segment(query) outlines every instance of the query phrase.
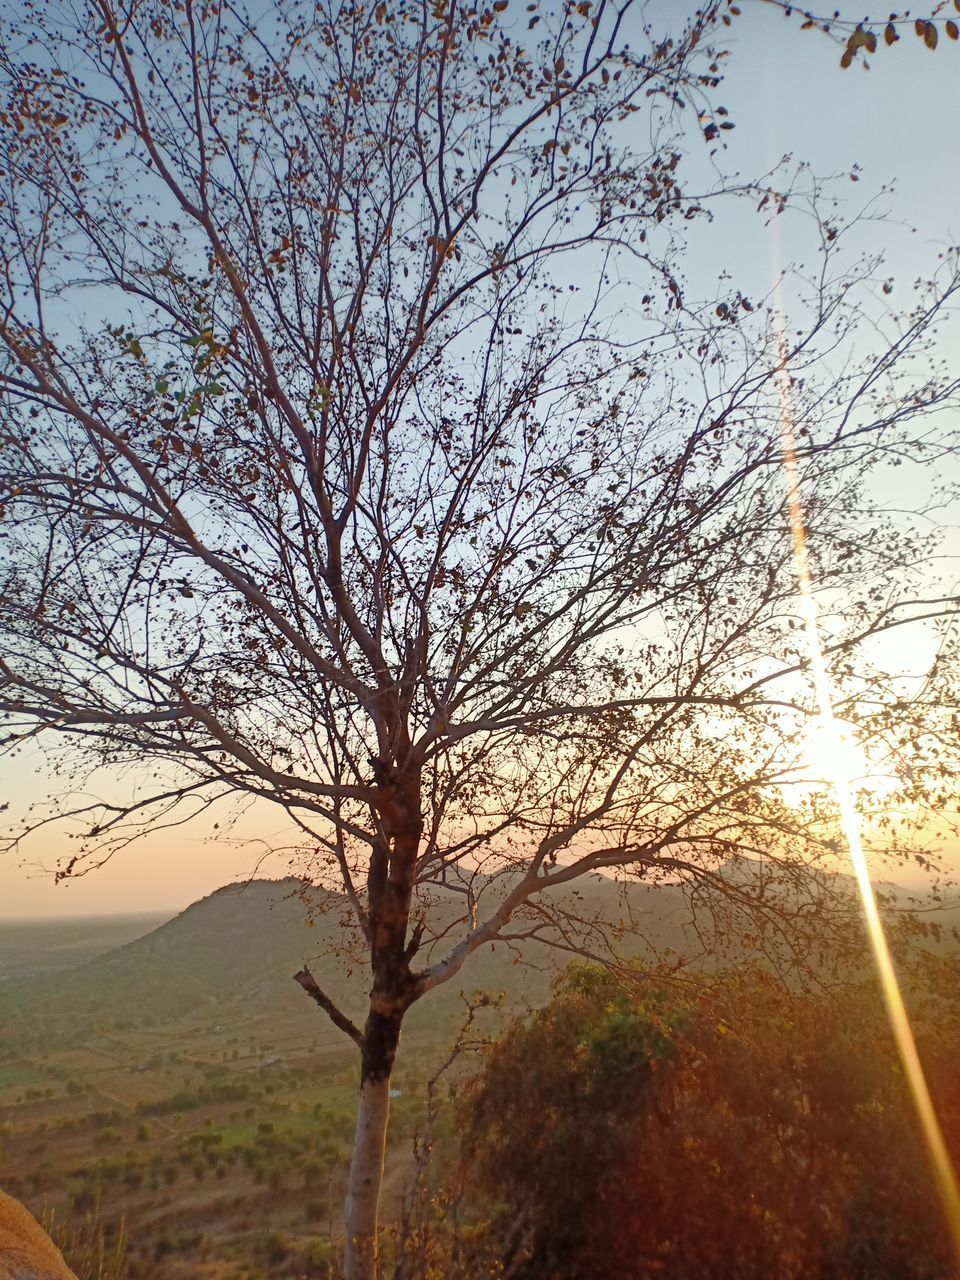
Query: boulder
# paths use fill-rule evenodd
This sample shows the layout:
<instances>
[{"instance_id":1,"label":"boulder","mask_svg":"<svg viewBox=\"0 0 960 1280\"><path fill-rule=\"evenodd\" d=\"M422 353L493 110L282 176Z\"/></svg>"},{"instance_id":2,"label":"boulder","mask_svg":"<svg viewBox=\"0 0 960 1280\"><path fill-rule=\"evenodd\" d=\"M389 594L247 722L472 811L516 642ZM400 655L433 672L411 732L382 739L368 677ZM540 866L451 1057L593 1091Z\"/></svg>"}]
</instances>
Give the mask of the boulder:
<instances>
[{"instance_id":1,"label":"boulder","mask_svg":"<svg viewBox=\"0 0 960 1280\"><path fill-rule=\"evenodd\" d=\"M60 1252L37 1221L21 1202L0 1190L0 1280L77 1280L76 1274L67 1267Z\"/></svg>"}]
</instances>

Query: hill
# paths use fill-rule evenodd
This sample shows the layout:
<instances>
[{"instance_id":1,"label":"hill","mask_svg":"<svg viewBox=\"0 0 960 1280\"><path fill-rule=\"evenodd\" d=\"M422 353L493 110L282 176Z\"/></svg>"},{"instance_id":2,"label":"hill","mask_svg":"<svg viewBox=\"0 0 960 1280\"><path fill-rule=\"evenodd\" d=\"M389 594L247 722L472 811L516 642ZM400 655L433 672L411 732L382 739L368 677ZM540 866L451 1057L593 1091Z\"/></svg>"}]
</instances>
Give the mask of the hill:
<instances>
[{"instance_id":1,"label":"hill","mask_svg":"<svg viewBox=\"0 0 960 1280\"><path fill-rule=\"evenodd\" d=\"M0 1014L8 1048L60 1044L90 1032L155 1026L201 1011L215 1023L237 1016L319 1017L291 976L307 963L327 992L356 1020L363 1020L365 988L360 940L345 898L289 880L255 880L222 888L146 934L68 970L10 975L0 986ZM709 930L727 934L728 953L736 957L749 945L773 958L765 940L751 936L728 914L737 908L721 898L703 903L695 920L688 897L674 884L622 886L609 879L594 878L556 892L510 926L507 939L477 950L447 989L441 988L411 1012L409 1029L460 1015L460 991L504 992L508 1012L544 1002L556 971L576 954L611 954L648 961L670 953L692 959L710 948ZM419 957L424 964L444 954L467 927L464 896L441 886L430 890L429 917L433 925ZM741 860L721 870L734 897L749 884L753 895L765 876L763 893L783 895L788 891L757 864ZM848 878L834 875L829 882L835 900L850 899L852 917L858 913ZM477 891L495 899L510 882L476 879ZM812 917L813 896L796 911L799 921ZM905 907L907 895L890 890L893 906ZM957 912L937 912L939 922L951 924ZM9 939L0 923L0 958Z\"/></svg>"},{"instance_id":2,"label":"hill","mask_svg":"<svg viewBox=\"0 0 960 1280\"><path fill-rule=\"evenodd\" d=\"M257 881L220 890L143 936L68 970L11 977L0 985L4 1041L0 1056L0 1182L36 1212L94 1225L99 1211L112 1249L127 1222L131 1280L255 1280L268 1276L324 1275L335 1241L354 1122L357 1051L290 979L304 962L356 1020L362 1018L366 970L352 953L344 900L288 881ZM387 1214L395 1217L413 1166L413 1138L424 1131L426 1091L465 1016L460 992L506 993L499 1007L485 1009L470 1033L470 1049L498 1031L506 1017L546 1001L554 973L585 940L588 950L609 935L625 954L675 952L694 957L701 942L680 889L672 885L622 887L602 879L568 889L552 902L564 915L568 934L551 929L559 950L545 946L550 913L541 903L510 927L525 942L505 941L478 951L456 978L410 1010L395 1074L386 1186ZM423 962L444 954L467 925L462 895L442 886L433 889L434 944L424 941ZM439 1169L453 1159L457 1143L454 1112L446 1106L432 1132ZM725 869L730 892L746 886L756 895L766 873L743 863ZM702 902L698 926L730 929L719 903ZM473 887L495 898L509 882L476 880ZM455 1069L472 1072L476 1059L468 1050ZM842 878L833 886L849 900Z\"/></svg>"},{"instance_id":3,"label":"hill","mask_svg":"<svg viewBox=\"0 0 960 1280\"><path fill-rule=\"evenodd\" d=\"M365 983L357 978L363 962L356 948L358 938L344 899L289 880L257 880L224 887L145 935L65 971L10 975L0 986L0 1010L7 1046L59 1045L83 1032L154 1026L205 1009L215 1022L229 1019L231 1012L318 1016L291 977L306 962L331 996L355 1018L362 1018ZM595 945L599 941L598 920L606 933L639 926L646 944L659 948L684 946L686 909L677 888L635 886L627 896L610 880L589 883L563 895L563 909ZM501 942L478 950L450 988L424 1004L460 1010L460 990L508 991L508 1005L526 1008L547 998L554 972L571 957L534 937L524 941L522 962L515 943ZM434 946L424 945L424 962L444 952L458 927L463 928L463 896L441 889L432 893L431 913L436 929ZM556 933L534 919L517 926L520 933L534 928L556 939ZM0 924L0 951L5 936Z\"/></svg>"}]
</instances>

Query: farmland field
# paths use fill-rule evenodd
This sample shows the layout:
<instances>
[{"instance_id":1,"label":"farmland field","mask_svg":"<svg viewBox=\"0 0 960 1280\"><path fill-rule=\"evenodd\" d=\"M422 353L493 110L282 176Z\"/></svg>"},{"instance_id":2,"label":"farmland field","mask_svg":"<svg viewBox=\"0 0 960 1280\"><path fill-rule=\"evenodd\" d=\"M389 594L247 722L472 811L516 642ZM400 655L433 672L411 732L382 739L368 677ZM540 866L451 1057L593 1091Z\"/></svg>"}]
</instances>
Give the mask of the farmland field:
<instances>
[{"instance_id":1,"label":"farmland field","mask_svg":"<svg viewBox=\"0 0 960 1280\"><path fill-rule=\"evenodd\" d=\"M353 1130L357 1064L353 1045L290 983L291 990L244 1011L242 999L206 999L185 1016L133 1025L113 1014L108 992L99 994L94 1015L78 1026L65 1000L63 1015L72 1032L39 1042L8 1040L0 1052L0 1184L48 1223L90 1223L90 1231L104 1230L108 1248L125 1231L130 1280L251 1280L263 1277L321 1277L336 1254L343 1188ZM55 996L57 979L82 983L89 960L128 942L157 920L109 920L99 946L95 926L75 929L68 943L54 929L0 925L0 980L31 979L17 988L27 1001ZM438 1017L412 1016L396 1080L385 1192L387 1218L394 1218L412 1167L412 1138L424 1122L426 1081L445 1056L458 1014L449 1001L439 1003ZM45 1006L43 1023L57 1029L57 1017ZM90 984L98 982L96 967L89 969Z\"/></svg>"}]
</instances>

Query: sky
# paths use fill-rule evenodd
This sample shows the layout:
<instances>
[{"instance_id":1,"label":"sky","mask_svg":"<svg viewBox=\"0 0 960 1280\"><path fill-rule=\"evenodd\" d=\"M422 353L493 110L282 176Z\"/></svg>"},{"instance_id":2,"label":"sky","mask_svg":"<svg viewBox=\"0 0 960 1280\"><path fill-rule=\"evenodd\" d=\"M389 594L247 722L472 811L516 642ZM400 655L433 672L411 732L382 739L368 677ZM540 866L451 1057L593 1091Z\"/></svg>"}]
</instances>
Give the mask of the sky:
<instances>
[{"instance_id":1,"label":"sky","mask_svg":"<svg viewBox=\"0 0 960 1280\"><path fill-rule=\"evenodd\" d=\"M856 183L846 178L838 187L851 214L875 196L889 219L865 226L860 242L865 252L885 251L896 290L909 288L914 278L931 270L939 250L960 241L960 166L956 163L955 124L960 106L960 45L943 40L933 53L910 33L892 49L881 48L867 73L858 65L844 72L838 65L841 49L816 32L801 32L798 18L789 19L755 0L741 0L742 15L731 28L725 85L719 97L736 127L725 135L724 169L752 177L775 167L786 154L807 161L818 175L858 173ZM180 909L221 885L256 874L280 876L288 870L288 854L269 850L287 839L279 819L257 811L241 818L227 839L211 840L209 830L185 828L140 836L103 867L79 879L55 885L49 869L67 849L58 837L44 834L25 846L22 853L0 856L0 918L45 917ZM707 242L711 270L728 266L736 277L770 281L769 251L747 219L741 226L718 228L715 243ZM22 757L7 774L0 801L10 801L9 817L43 794L50 779L42 757ZM781 250L786 262L793 251L788 232ZM863 13L849 4L840 12ZM677 12L677 0L662 10Z\"/></svg>"}]
</instances>

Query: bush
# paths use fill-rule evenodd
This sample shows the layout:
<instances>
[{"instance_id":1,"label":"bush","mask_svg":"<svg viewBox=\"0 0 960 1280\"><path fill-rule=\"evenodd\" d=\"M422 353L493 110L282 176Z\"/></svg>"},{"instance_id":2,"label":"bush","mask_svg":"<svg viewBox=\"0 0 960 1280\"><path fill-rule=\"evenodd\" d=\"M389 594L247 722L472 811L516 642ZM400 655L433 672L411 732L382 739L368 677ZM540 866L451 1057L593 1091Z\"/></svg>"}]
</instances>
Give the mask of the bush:
<instances>
[{"instance_id":1,"label":"bush","mask_svg":"<svg viewBox=\"0 0 960 1280\"><path fill-rule=\"evenodd\" d=\"M463 1175L468 1184L494 1197L493 1219L503 1238L514 1230L504 1261L518 1277L558 1280L661 1277L805 1280L887 1280L894 1275L929 1280L949 1274L950 1249L877 993L871 989L818 997L788 992L765 973L745 973L670 997L652 983L640 993L627 991L606 974L582 969L571 974L548 1007L508 1031L463 1102ZM949 1066L960 1052L960 1035L939 1015L928 1027L927 1058L949 1140L960 1149L960 1103Z\"/></svg>"},{"instance_id":2,"label":"bush","mask_svg":"<svg viewBox=\"0 0 960 1280\"><path fill-rule=\"evenodd\" d=\"M300 1250L297 1262L299 1270L311 1280L326 1280L336 1275L339 1265L339 1249L330 1242L314 1238L304 1243Z\"/></svg>"},{"instance_id":3,"label":"bush","mask_svg":"<svg viewBox=\"0 0 960 1280\"><path fill-rule=\"evenodd\" d=\"M280 1231L270 1231L262 1236L258 1242L257 1253L268 1265L275 1266L285 1262L291 1252L291 1247L285 1236Z\"/></svg>"}]
</instances>

